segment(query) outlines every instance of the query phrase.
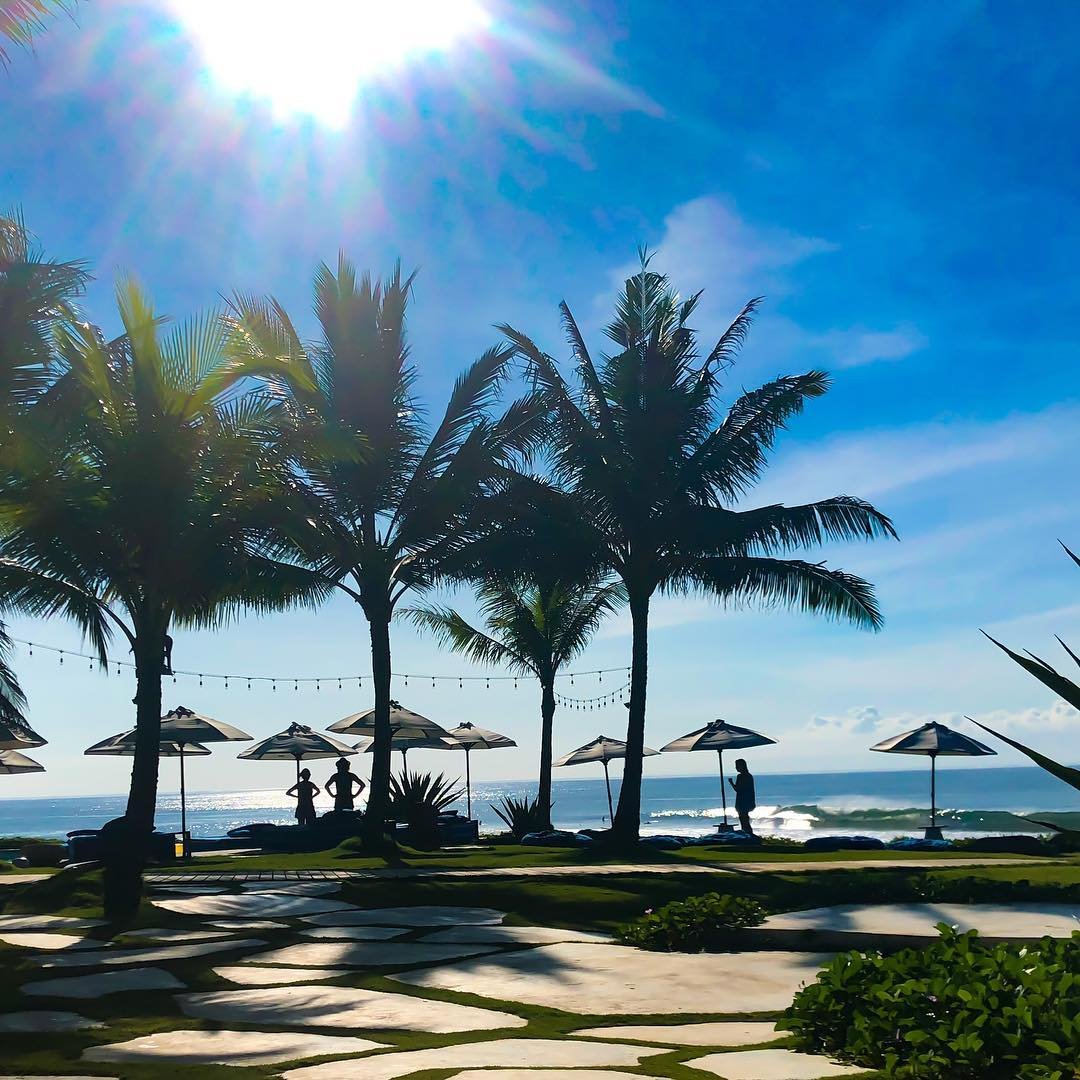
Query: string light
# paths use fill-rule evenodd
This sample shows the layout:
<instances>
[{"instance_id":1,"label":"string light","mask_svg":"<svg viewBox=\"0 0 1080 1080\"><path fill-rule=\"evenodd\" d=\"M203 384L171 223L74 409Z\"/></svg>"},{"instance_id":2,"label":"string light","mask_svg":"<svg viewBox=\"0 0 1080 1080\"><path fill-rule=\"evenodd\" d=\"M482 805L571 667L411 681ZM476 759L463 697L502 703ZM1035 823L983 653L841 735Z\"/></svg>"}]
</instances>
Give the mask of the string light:
<instances>
[{"instance_id":1,"label":"string light","mask_svg":"<svg viewBox=\"0 0 1080 1080\"><path fill-rule=\"evenodd\" d=\"M236 673L210 673L179 669L162 673L170 676L175 684L182 677L197 679L202 687L205 679L221 679L226 690L230 680L245 682L250 690L255 682L268 683L275 692L277 682L293 682L295 690L299 690L301 684L314 686L316 690L321 690L321 681L337 682L339 689L344 689L345 680L355 678L357 687L363 689L363 676L277 676ZM437 688L438 683L457 681L460 690L466 682L483 682L486 689L490 689L493 682L512 682L514 687L518 687L520 676L512 674L425 674L393 672L391 677L401 679L407 687L409 679L430 679L433 688ZM60 666L64 664L65 658L69 656L87 660L91 671L97 662L107 675L111 665L115 664L116 674L120 676L125 668L135 670L137 665L134 661L111 660L106 664L100 664L96 655L71 650L18 638L12 638L13 642L27 647L29 656L33 658L35 649L57 654ZM618 672L628 676L630 671L629 667L613 667L588 671L562 672L556 678L569 680L571 686L575 686L575 678L597 675L599 681L603 682L603 675ZM572 699L557 695L566 703L575 700L587 701L600 699Z\"/></svg>"}]
</instances>

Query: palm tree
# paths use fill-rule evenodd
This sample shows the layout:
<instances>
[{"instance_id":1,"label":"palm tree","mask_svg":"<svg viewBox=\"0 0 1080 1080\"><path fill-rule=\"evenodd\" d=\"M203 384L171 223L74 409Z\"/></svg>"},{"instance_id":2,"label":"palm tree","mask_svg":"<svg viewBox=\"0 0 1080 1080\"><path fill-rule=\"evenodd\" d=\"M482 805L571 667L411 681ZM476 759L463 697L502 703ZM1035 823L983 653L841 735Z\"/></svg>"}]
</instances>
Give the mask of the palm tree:
<instances>
[{"instance_id":1,"label":"palm tree","mask_svg":"<svg viewBox=\"0 0 1080 1080\"><path fill-rule=\"evenodd\" d=\"M0 38L24 48L32 48L34 36L44 30L49 18L62 11L66 11L71 5L63 0L0 0ZM0 66L7 66L10 58L5 48L0 44Z\"/></svg>"},{"instance_id":2,"label":"palm tree","mask_svg":"<svg viewBox=\"0 0 1080 1080\"><path fill-rule=\"evenodd\" d=\"M0 557L32 580L67 583L75 596L90 596L114 631L118 630L134 655L136 674L136 743L125 819L131 831L132 861L138 864L154 821L163 676L172 626L216 627L243 607L266 611L318 595L311 574L279 561L271 541L288 509L275 427L283 408L277 401L238 382L258 372L226 357L224 324L213 314L163 335L160 320L137 285L125 282L117 291L124 336L111 344L85 323L61 332L59 352L67 369L51 390L27 414L31 421L8 455L8 467L0 475ZM56 605L27 586L13 598L23 609ZM121 906L131 902L127 896L111 898Z\"/></svg>"},{"instance_id":3,"label":"palm tree","mask_svg":"<svg viewBox=\"0 0 1080 1080\"><path fill-rule=\"evenodd\" d=\"M484 629L477 629L456 611L445 607L412 608L407 613L417 625L432 631L441 642L479 664L505 666L516 673L537 678L541 688L541 742L538 803L547 817L546 824L550 828L553 722L556 706L554 683L561 669L584 651L603 618L622 603L626 592L621 582L602 583L596 580L569 582L546 578L527 583L491 576L481 582L477 593Z\"/></svg>"},{"instance_id":4,"label":"palm tree","mask_svg":"<svg viewBox=\"0 0 1080 1080\"><path fill-rule=\"evenodd\" d=\"M75 319L74 304L83 293L90 274L82 261L59 261L46 258L36 246L20 212L16 210L0 217L0 409L7 415L13 408L29 405L51 381L55 374L53 336L57 327Z\"/></svg>"},{"instance_id":5,"label":"palm tree","mask_svg":"<svg viewBox=\"0 0 1080 1080\"><path fill-rule=\"evenodd\" d=\"M51 384L56 374L54 336L57 328L75 319L74 303L82 295L89 276L84 262L47 259L36 245L20 211L14 210L0 217L0 469L4 466L16 441L27 410ZM103 644L101 617L92 599L68 584L31 573L16 565L0 563L0 593L5 608L27 612L64 611L75 618L94 641ZM14 727L26 726L26 699L10 661L13 646L5 624L0 623L0 720ZM0 11L0 25L12 14Z\"/></svg>"},{"instance_id":6,"label":"palm tree","mask_svg":"<svg viewBox=\"0 0 1080 1080\"><path fill-rule=\"evenodd\" d=\"M369 839L380 835L388 806L390 776L391 620L403 595L428 589L448 572L479 531L476 509L502 479L517 456L531 451L542 433L543 410L536 396L522 398L496 418L491 412L513 351L505 345L489 349L457 379L443 416L431 430L412 389L417 375L406 341L406 315L413 277L402 278L400 267L381 285L365 272L361 277L342 254L335 272L323 264L314 276L315 310L321 329L321 339L309 345L302 342L286 312L276 301L237 296L234 305L234 353L248 360L271 360L307 372L314 391L291 390L296 416L297 490L307 506L290 537L298 554L326 581L353 598L368 621L376 715L371 779L366 820Z\"/></svg>"},{"instance_id":7,"label":"palm tree","mask_svg":"<svg viewBox=\"0 0 1080 1080\"><path fill-rule=\"evenodd\" d=\"M870 584L850 574L815 563L778 556L825 541L896 535L890 520L863 500L843 495L802 506L773 505L745 511L732 508L761 476L776 435L807 401L826 392L829 378L821 371L782 377L741 396L721 415L721 374L733 361L745 338L758 300L750 302L707 354L701 355L690 321L701 294L681 300L664 276L648 269L648 257L643 251L640 272L627 280L607 335L617 348L595 365L570 308L561 304L562 320L576 364L576 388L564 378L554 360L509 324L500 328L522 357L552 413L551 475L572 503L572 517L590 528L605 565L624 582L632 619L632 667L625 773L612 835L621 842L637 839L646 709L649 607L655 592L700 592L734 602L758 602L799 608L876 629L882 621Z\"/></svg>"}]
</instances>

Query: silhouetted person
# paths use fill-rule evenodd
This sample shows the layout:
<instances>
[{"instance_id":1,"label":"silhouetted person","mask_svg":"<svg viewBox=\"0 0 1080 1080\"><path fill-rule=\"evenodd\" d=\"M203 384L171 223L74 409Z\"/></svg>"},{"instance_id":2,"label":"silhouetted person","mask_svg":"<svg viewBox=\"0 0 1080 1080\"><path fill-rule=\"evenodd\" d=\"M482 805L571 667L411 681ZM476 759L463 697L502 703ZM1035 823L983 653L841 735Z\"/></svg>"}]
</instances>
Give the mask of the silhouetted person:
<instances>
[{"instance_id":1,"label":"silhouetted person","mask_svg":"<svg viewBox=\"0 0 1080 1080\"><path fill-rule=\"evenodd\" d=\"M354 799L362 793L366 786L365 782L350 771L349 764L346 758L342 757L337 760L335 773L326 781L326 791L334 797L334 811L350 811L354 809Z\"/></svg>"},{"instance_id":2,"label":"silhouetted person","mask_svg":"<svg viewBox=\"0 0 1080 1080\"><path fill-rule=\"evenodd\" d=\"M735 809L740 821L741 830L748 835L753 835L753 831L750 821L750 814L756 807L754 779L748 768L746 761L740 758L736 760L735 765L737 777L728 780L735 792Z\"/></svg>"},{"instance_id":3,"label":"silhouetted person","mask_svg":"<svg viewBox=\"0 0 1080 1080\"><path fill-rule=\"evenodd\" d=\"M320 789L310 780L310 770L304 768L300 773L300 778L295 785L286 792L287 796L294 796L298 799L295 814L299 825L313 825L317 819L313 799L320 793Z\"/></svg>"}]
</instances>

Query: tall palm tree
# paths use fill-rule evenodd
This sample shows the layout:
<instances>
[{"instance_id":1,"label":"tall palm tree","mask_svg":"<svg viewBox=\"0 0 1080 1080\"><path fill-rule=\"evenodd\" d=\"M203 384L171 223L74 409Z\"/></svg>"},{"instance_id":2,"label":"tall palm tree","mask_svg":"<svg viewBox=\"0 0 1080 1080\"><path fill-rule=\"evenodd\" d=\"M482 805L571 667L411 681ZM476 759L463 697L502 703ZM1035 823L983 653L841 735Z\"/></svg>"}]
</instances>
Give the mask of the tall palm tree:
<instances>
[{"instance_id":1,"label":"tall palm tree","mask_svg":"<svg viewBox=\"0 0 1080 1080\"><path fill-rule=\"evenodd\" d=\"M480 583L477 594L484 629L477 629L455 610L438 606L410 609L407 613L417 625L433 632L439 641L479 664L504 666L515 672L538 679L541 689L541 743L538 800L550 827L553 721L556 708L555 680L562 668L583 652L605 616L622 604L626 593L621 582L602 583L596 580L565 582L550 577L526 582L491 576Z\"/></svg>"},{"instance_id":2,"label":"tall palm tree","mask_svg":"<svg viewBox=\"0 0 1080 1080\"><path fill-rule=\"evenodd\" d=\"M413 390L417 375L406 340L406 317L413 276L403 278L399 267L381 284L340 256L336 271L321 265L314 278L315 310L322 334L317 342L304 344L284 309L275 301L238 296L234 303L233 352L249 361L270 360L308 373L312 391L290 389L296 416L297 489L307 506L291 536L298 554L323 578L358 603L368 621L375 704L375 733L366 830L372 840L381 832L388 805L390 775L391 619L404 594L427 590L445 574L478 532L476 509L505 476L514 460L536 446L545 413L536 395L520 399L497 417L492 412L513 350L505 345L486 350L456 381L442 418L429 428Z\"/></svg>"},{"instance_id":3,"label":"tall palm tree","mask_svg":"<svg viewBox=\"0 0 1080 1080\"><path fill-rule=\"evenodd\" d=\"M54 337L56 330L76 318L75 303L83 293L89 274L82 260L62 261L46 258L36 244L19 210L0 215L0 469L4 468L17 441L28 408L36 402L56 376ZM0 595L4 609L35 613L62 611L76 618L92 639L103 644L101 617L92 598L65 583L28 571L16 564L0 562ZM26 699L11 664L12 643L5 623L0 623L0 720L15 727L25 726Z\"/></svg>"},{"instance_id":4,"label":"tall palm tree","mask_svg":"<svg viewBox=\"0 0 1080 1080\"><path fill-rule=\"evenodd\" d=\"M0 216L0 408L6 417L14 408L29 405L51 381L55 374L53 336L57 327L75 319L74 304L83 293L90 274L82 261L62 261L46 258L36 245L19 210Z\"/></svg>"},{"instance_id":5,"label":"tall palm tree","mask_svg":"<svg viewBox=\"0 0 1080 1080\"><path fill-rule=\"evenodd\" d=\"M35 35L43 31L49 18L73 6L73 2L69 3L64 0L0 0L0 41L5 40L17 46L32 48ZM9 63L10 57L4 46L0 43L0 67L5 66Z\"/></svg>"},{"instance_id":6,"label":"tall palm tree","mask_svg":"<svg viewBox=\"0 0 1080 1080\"><path fill-rule=\"evenodd\" d=\"M882 621L870 584L848 573L782 555L823 541L896 536L890 520L863 500L843 495L806 505L733 509L764 471L776 435L807 401L826 392L829 378L821 371L782 377L737 398L725 412L720 408L721 374L733 361L745 338L758 301L750 301L709 352L701 354L690 321L701 294L681 300L666 277L650 270L643 251L640 272L627 280L607 335L616 349L595 364L569 307L561 305L562 320L576 365L576 386L564 378L554 360L523 333L506 324L501 329L527 363L530 375L551 409L553 429L550 447L552 477L573 502L573 517L592 530L605 564L624 582L633 624L632 667L625 771L613 833L620 842L637 839L646 710L649 608L655 592L700 592L735 602L759 602L799 608L876 629Z\"/></svg>"},{"instance_id":7,"label":"tall palm tree","mask_svg":"<svg viewBox=\"0 0 1080 1080\"><path fill-rule=\"evenodd\" d=\"M67 582L75 593L92 597L114 632L118 631L133 652L136 672L136 743L125 818L132 832L133 857L141 852L153 826L158 776L158 748L166 648L172 626L216 627L243 607L267 611L319 594L311 574L277 560L272 540L288 510L275 429L282 405L240 381L259 372L225 356L225 326L213 314L163 334L160 320L137 285L124 282L116 292L125 335L110 344L94 328L80 324L62 332L59 351L67 370L28 414L33 420L11 451L7 468L0 475L0 553L5 563L39 579ZM35 604L29 587L14 598L24 608Z\"/></svg>"}]
</instances>

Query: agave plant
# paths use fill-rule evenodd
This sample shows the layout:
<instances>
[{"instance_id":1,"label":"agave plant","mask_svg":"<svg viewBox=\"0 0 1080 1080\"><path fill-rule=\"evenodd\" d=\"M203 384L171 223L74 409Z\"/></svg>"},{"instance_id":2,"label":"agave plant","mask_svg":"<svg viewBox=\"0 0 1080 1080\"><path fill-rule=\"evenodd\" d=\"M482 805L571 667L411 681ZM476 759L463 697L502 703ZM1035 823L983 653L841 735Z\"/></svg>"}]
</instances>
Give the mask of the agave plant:
<instances>
[{"instance_id":1,"label":"agave plant","mask_svg":"<svg viewBox=\"0 0 1080 1080\"><path fill-rule=\"evenodd\" d=\"M1044 660L1030 652L1025 656L1015 652L983 631L984 635L1013 660L1073 707L1080 709L1080 685L1059 672ZM984 730L1021 752L1043 769L1074 788L1080 791L1080 769L1069 767L1011 738L1007 737L976 721L971 721ZM1058 636L1058 641L1073 660L1080 666L1080 657ZM1073 562L1080 566L1080 558L1062 543L1062 547ZM1050 826L1064 832L1057 826Z\"/></svg>"},{"instance_id":2,"label":"agave plant","mask_svg":"<svg viewBox=\"0 0 1080 1080\"><path fill-rule=\"evenodd\" d=\"M411 773L403 769L400 775L391 775L389 809L391 815L396 821L407 823L414 843L424 846L435 843L435 829L439 814L462 797L463 789L443 774Z\"/></svg>"},{"instance_id":3,"label":"agave plant","mask_svg":"<svg viewBox=\"0 0 1080 1080\"><path fill-rule=\"evenodd\" d=\"M550 807L540 801L539 796L530 800L526 798L516 799L510 796L504 796L499 804L491 804L491 808L504 823L515 839L520 839L528 834L549 828Z\"/></svg>"}]
</instances>

